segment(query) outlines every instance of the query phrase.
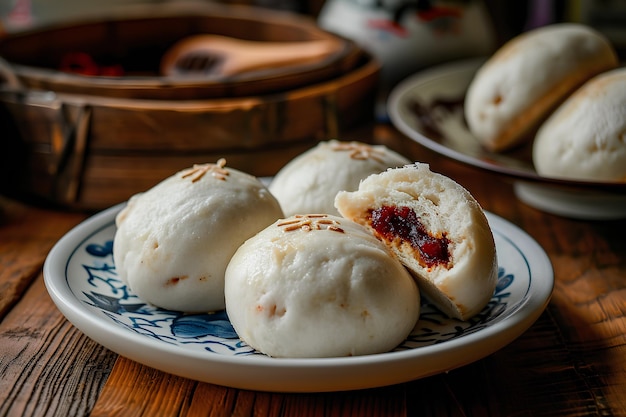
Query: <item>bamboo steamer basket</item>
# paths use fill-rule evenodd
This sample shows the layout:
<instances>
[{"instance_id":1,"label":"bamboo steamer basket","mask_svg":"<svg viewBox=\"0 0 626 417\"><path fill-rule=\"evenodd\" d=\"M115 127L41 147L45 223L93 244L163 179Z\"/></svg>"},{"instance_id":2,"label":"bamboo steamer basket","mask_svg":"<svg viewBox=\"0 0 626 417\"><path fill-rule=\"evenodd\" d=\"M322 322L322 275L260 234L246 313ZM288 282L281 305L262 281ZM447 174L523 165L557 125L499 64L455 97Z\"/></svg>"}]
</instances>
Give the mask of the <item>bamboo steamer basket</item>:
<instances>
[{"instance_id":1,"label":"bamboo steamer basket","mask_svg":"<svg viewBox=\"0 0 626 417\"><path fill-rule=\"evenodd\" d=\"M4 84L0 86L0 121L3 132L3 151L0 157L0 193L33 202L55 205L66 209L99 210L124 201L134 194L144 191L175 172L197 163L213 162L225 157L228 166L259 176L272 176L292 158L322 140L341 137L345 132L373 120L380 67L377 60L355 46L338 74L286 88L277 87L261 94L229 94L240 85L234 81L228 92L216 97L182 87L181 98L176 98L176 88L168 86L166 95L152 94L160 88L129 90L125 84L129 80L118 80L123 87L118 89L115 80L105 80L113 85L109 89L75 84L49 70L57 84L45 83L11 61L12 55L4 63ZM280 25L274 18L268 23L262 19L255 24L260 32L273 31ZM103 80L80 80L94 84ZM312 24L311 34L320 30ZM6 51L0 40L0 53Z\"/></svg>"}]
</instances>

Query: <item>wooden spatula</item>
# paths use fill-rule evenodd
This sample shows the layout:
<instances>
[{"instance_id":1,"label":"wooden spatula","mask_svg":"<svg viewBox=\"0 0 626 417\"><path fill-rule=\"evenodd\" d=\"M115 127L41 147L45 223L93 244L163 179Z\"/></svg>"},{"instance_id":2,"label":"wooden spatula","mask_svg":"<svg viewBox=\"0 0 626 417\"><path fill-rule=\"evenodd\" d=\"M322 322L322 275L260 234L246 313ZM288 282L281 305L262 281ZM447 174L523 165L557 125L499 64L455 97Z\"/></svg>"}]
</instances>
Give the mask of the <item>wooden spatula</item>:
<instances>
[{"instance_id":1,"label":"wooden spatula","mask_svg":"<svg viewBox=\"0 0 626 417\"><path fill-rule=\"evenodd\" d=\"M340 42L332 40L320 40L289 42L275 42L251 41L216 35L197 35L183 39L169 49L164 55L161 62L161 74L168 76L188 76L192 75L223 76L230 76L250 71L283 66L300 65L317 61L329 56L340 48Z\"/></svg>"}]
</instances>

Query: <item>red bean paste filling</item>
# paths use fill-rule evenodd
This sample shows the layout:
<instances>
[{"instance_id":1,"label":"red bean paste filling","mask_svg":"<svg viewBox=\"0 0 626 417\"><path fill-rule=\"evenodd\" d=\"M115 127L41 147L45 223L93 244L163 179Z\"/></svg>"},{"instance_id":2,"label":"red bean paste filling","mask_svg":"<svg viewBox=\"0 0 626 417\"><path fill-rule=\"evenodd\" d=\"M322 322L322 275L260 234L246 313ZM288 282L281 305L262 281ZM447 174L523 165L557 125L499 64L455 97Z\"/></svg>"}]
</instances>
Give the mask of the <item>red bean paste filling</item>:
<instances>
[{"instance_id":1,"label":"red bean paste filling","mask_svg":"<svg viewBox=\"0 0 626 417\"><path fill-rule=\"evenodd\" d=\"M440 237L434 236L427 231L417 215L411 208L407 207L384 206L370 211L371 225L380 236L389 241L393 241L398 238L408 243L419 252L421 264L430 268L438 265L447 266L450 261L450 255L448 249L449 240L447 238L445 233Z\"/></svg>"}]
</instances>

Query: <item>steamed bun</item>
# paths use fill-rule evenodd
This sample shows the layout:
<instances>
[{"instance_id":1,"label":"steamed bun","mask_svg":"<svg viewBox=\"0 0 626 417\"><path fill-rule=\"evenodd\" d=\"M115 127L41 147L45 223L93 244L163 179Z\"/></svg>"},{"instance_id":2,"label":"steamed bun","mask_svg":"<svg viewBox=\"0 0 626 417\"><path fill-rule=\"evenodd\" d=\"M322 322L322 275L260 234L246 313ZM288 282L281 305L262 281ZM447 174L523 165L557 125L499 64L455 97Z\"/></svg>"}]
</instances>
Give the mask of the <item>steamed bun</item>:
<instances>
[{"instance_id":1,"label":"steamed bun","mask_svg":"<svg viewBox=\"0 0 626 417\"><path fill-rule=\"evenodd\" d=\"M186 312L205 312L224 309L224 272L231 257L240 245L247 239L283 215L278 203L261 181L250 175L225 166L225 161L221 160L216 164L196 165L173 175L147 191L131 198L126 206L116 217L117 229L114 240L114 259L118 275L140 298L161 308Z\"/></svg>"},{"instance_id":2,"label":"steamed bun","mask_svg":"<svg viewBox=\"0 0 626 417\"><path fill-rule=\"evenodd\" d=\"M334 206L334 198L338 191L345 190L352 191L358 187L359 181L371 174L380 172L390 167L402 166L410 162L406 158L382 145L370 145L359 142L343 142L334 140L321 143L293 159L278 172L270 184L269 189L278 200L286 216L295 214L320 213L339 215Z\"/></svg>"},{"instance_id":3,"label":"steamed bun","mask_svg":"<svg viewBox=\"0 0 626 417\"><path fill-rule=\"evenodd\" d=\"M372 175L362 181L357 191L338 193L335 204L342 216L363 225L386 244L415 277L422 292L443 312L451 317L467 320L482 310L494 294L497 278L497 257L494 239L486 217L479 204L467 190L453 180L443 175L432 172L427 164L417 163L400 168L390 169L382 173Z\"/></svg>"},{"instance_id":4,"label":"steamed bun","mask_svg":"<svg viewBox=\"0 0 626 417\"><path fill-rule=\"evenodd\" d=\"M363 227L351 221L336 216L335 215L297 215L277 221L244 243L233 256L226 271L225 295L227 312L233 326L241 339L258 351L274 357L333 357L363 355L389 351L402 342L409 334L417 322L420 309L419 291L413 279L407 271L385 246Z\"/></svg>"},{"instance_id":5,"label":"steamed bun","mask_svg":"<svg viewBox=\"0 0 626 417\"><path fill-rule=\"evenodd\" d=\"M542 176L565 179L597 181L613 181L626 182L626 68L620 68L599 75L586 83L563 103L557 110L540 128L533 144L533 162L538 173Z\"/></svg>"},{"instance_id":6,"label":"steamed bun","mask_svg":"<svg viewBox=\"0 0 626 417\"><path fill-rule=\"evenodd\" d=\"M618 66L617 54L605 36L590 27L575 23L560 23L545 26L522 33L505 44L480 68L470 84L465 100L465 114L469 129L483 146L492 151L505 151L529 139L539 125L559 103L586 81L598 74Z\"/></svg>"}]
</instances>

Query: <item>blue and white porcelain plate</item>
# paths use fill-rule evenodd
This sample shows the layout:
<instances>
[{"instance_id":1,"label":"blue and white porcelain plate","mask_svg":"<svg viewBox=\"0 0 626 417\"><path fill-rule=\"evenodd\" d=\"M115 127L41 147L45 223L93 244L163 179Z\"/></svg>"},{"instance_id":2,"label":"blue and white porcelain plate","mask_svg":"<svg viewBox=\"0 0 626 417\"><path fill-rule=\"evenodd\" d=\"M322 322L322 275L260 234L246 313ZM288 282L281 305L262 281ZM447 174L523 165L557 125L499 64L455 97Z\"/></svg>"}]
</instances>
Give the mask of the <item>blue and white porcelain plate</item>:
<instances>
[{"instance_id":1,"label":"blue and white porcelain plate","mask_svg":"<svg viewBox=\"0 0 626 417\"><path fill-rule=\"evenodd\" d=\"M90 218L73 229L53 247L44 265L44 277L47 288L54 302L71 323L93 340L119 354L156 369L196 380L232 387L264 391L303 392L322 392L369 388L399 383L443 372L471 363L496 351L512 341L530 327L546 307L553 289L553 271L546 253L529 235L500 217L487 213L495 238L499 263L498 285L490 302L481 313L466 322L447 318L433 307L425 303L418 323L407 340L390 353L340 358L285 359L271 358L256 352L239 339L224 312L209 314L184 314L154 307L135 296L117 276L112 255L112 245L116 228L113 219L122 206L116 206Z\"/></svg>"}]
</instances>

